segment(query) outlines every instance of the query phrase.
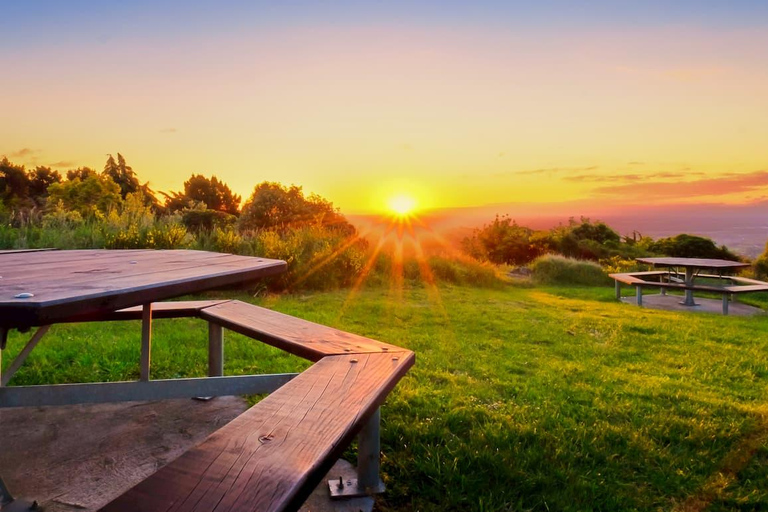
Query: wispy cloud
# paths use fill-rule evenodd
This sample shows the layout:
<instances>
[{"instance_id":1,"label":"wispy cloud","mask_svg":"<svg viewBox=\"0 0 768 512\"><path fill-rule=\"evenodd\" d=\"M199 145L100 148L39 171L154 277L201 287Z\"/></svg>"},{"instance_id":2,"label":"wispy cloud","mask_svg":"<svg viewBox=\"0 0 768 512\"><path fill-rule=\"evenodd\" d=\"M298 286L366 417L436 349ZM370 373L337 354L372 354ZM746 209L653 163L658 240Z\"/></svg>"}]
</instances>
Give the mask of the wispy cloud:
<instances>
[{"instance_id":1,"label":"wispy cloud","mask_svg":"<svg viewBox=\"0 0 768 512\"><path fill-rule=\"evenodd\" d=\"M76 162L72 161L61 160L63 161L59 161L52 163L48 164L49 167L59 167L57 168L66 167L70 168L76 166Z\"/></svg>"},{"instance_id":2,"label":"wispy cloud","mask_svg":"<svg viewBox=\"0 0 768 512\"><path fill-rule=\"evenodd\" d=\"M595 188L594 192L607 195L619 195L626 198L638 199L669 198L691 198L707 196L720 196L738 193L745 193L762 189L768 186L768 171L762 170L749 173L736 174L732 173L713 178L708 178L684 182L676 186L670 186L670 182L658 181L648 181L627 183L619 185L612 185Z\"/></svg>"},{"instance_id":3,"label":"wispy cloud","mask_svg":"<svg viewBox=\"0 0 768 512\"><path fill-rule=\"evenodd\" d=\"M601 175L597 174L591 174L589 175L583 175L567 176L563 178L564 181L575 182L628 182L637 181L643 178L643 176L636 174Z\"/></svg>"},{"instance_id":4,"label":"wispy cloud","mask_svg":"<svg viewBox=\"0 0 768 512\"><path fill-rule=\"evenodd\" d=\"M40 153L42 150L27 148L22 148L22 149L5 154L9 158L34 158L36 154Z\"/></svg>"},{"instance_id":5,"label":"wispy cloud","mask_svg":"<svg viewBox=\"0 0 768 512\"><path fill-rule=\"evenodd\" d=\"M642 180L669 180L678 179L676 180L705 175L701 172L657 172L659 173L641 174L636 173L616 174L585 174L563 177L563 181L576 182L611 183L622 182L636 182Z\"/></svg>"},{"instance_id":6,"label":"wispy cloud","mask_svg":"<svg viewBox=\"0 0 768 512\"><path fill-rule=\"evenodd\" d=\"M531 175L550 174L554 174L568 172L584 172L597 170L600 166L589 166L585 167L561 167L541 168L532 170L516 171L512 174L519 175Z\"/></svg>"}]
</instances>

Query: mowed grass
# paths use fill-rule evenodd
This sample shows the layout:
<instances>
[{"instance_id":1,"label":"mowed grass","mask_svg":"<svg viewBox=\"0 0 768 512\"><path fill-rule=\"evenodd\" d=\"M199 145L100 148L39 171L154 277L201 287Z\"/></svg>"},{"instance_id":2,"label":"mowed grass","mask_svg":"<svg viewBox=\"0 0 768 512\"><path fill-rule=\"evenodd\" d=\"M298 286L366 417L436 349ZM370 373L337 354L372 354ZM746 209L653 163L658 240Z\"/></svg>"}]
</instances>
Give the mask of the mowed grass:
<instances>
[{"instance_id":1,"label":"mowed grass","mask_svg":"<svg viewBox=\"0 0 768 512\"><path fill-rule=\"evenodd\" d=\"M437 288L406 282L403 289L382 288L248 299L277 310L415 350L417 364L389 397L382 410L383 475L389 490L377 503L380 511L518 510L584 511L595 510L768 510L768 317L741 318L647 310L615 302L612 288L546 288L512 285L497 289L441 286ZM138 322L55 326L12 383L16 384L138 378ZM156 321L152 370L154 378L204 375L206 367L206 327L200 320ZM298 371L308 363L230 332L226 336L226 374ZM19 351L27 336L12 336L8 357Z\"/></svg>"}]
</instances>

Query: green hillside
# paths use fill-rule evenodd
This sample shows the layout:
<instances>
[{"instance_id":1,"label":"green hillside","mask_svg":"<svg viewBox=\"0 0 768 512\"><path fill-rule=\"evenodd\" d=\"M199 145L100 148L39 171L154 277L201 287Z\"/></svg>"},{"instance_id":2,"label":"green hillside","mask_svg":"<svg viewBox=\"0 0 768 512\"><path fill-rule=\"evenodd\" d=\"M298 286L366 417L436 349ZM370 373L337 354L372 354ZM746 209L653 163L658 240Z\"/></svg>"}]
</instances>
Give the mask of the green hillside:
<instances>
[{"instance_id":1,"label":"green hillside","mask_svg":"<svg viewBox=\"0 0 768 512\"><path fill-rule=\"evenodd\" d=\"M740 318L646 310L615 302L612 288L538 288L522 284L493 289L414 285L406 281L403 289L383 287L306 295L284 295L250 300L290 314L409 348L417 352L417 363L383 406L383 471L388 490L377 506L384 511L509 510L752 510L768 508L768 317ZM112 324L55 326L19 374L14 384L136 378L139 365L118 366L138 359L138 324L131 330ZM185 319L156 321L153 354L153 377L204 375L206 331L203 322ZM227 374L298 370L307 363L227 332ZM14 335L4 365L21 349L26 336Z\"/></svg>"}]
</instances>

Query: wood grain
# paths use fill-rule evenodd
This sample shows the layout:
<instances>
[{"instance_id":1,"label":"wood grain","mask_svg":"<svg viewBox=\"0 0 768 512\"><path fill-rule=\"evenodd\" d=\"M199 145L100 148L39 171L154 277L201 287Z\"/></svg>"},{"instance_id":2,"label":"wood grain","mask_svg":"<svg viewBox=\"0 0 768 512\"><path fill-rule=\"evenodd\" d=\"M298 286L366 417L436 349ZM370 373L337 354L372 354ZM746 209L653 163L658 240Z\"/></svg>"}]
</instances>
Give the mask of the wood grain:
<instances>
[{"instance_id":1,"label":"wood grain","mask_svg":"<svg viewBox=\"0 0 768 512\"><path fill-rule=\"evenodd\" d=\"M57 251L4 255L0 262L0 327L24 327L64 321L68 318L97 314L210 289L242 284L284 271L287 266L284 261L199 251L165 251L131 250L121 251L90 250L86 251ZM35 297L24 299L14 298L21 292L33 293Z\"/></svg>"},{"instance_id":2,"label":"wood grain","mask_svg":"<svg viewBox=\"0 0 768 512\"><path fill-rule=\"evenodd\" d=\"M103 508L104 512L172 512L277 511L296 510L309 494L415 360L413 352L329 356L323 359L208 438L204 443L186 453Z\"/></svg>"},{"instance_id":3,"label":"wood grain","mask_svg":"<svg viewBox=\"0 0 768 512\"><path fill-rule=\"evenodd\" d=\"M316 361L327 355L349 353L370 353L403 350L398 347L322 325L311 322L239 301L234 300L229 302L202 309L200 313L201 318L221 325L236 332L259 340L309 360Z\"/></svg>"},{"instance_id":4,"label":"wood grain","mask_svg":"<svg viewBox=\"0 0 768 512\"><path fill-rule=\"evenodd\" d=\"M672 267L689 267L698 268L721 269L734 269L748 267L748 263L718 259L692 258L664 257L654 257L650 258L636 258L637 261L644 263L651 264L655 266Z\"/></svg>"}]
</instances>

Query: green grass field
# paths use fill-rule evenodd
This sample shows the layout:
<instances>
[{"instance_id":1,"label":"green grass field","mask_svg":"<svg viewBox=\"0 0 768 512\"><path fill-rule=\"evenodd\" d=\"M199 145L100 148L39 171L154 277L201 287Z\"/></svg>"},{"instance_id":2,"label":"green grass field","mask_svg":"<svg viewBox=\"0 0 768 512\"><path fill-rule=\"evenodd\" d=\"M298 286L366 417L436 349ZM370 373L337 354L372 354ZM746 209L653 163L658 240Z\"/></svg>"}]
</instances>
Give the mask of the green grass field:
<instances>
[{"instance_id":1,"label":"green grass field","mask_svg":"<svg viewBox=\"0 0 768 512\"><path fill-rule=\"evenodd\" d=\"M768 510L768 317L740 318L646 310L615 302L612 288L545 288L514 284L495 289L444 286L432 288L406 282L405 289L371 288L352 295L348 291L248 299L280 311L409 348L417 353L416 365L390 396L382 410L383 474L389 490L377 506L383 511L518 510L666 510ZM55 326L12 384L130 379L138 377L139 324L125 323ZM206 370L206 328L202 321L185 319L156 321L153 354L153 377L201 376ZM305 368L308 363L232 333L226 333L227 374L293 371ZM13 334L4 364L8 364L28 336Z\"/></svg>"}]
</instances>

